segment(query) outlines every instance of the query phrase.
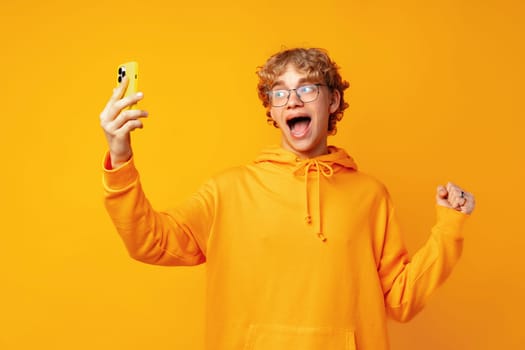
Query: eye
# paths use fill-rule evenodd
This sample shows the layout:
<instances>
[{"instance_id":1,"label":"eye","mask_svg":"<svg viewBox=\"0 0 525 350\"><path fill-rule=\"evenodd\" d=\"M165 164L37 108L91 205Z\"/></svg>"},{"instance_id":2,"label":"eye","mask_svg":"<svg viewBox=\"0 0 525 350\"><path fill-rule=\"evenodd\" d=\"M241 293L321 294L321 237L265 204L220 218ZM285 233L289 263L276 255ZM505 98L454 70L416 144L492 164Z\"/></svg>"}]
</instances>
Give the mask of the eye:
<instances>
[{"instance_id":1,"label":"eye","mask_svg":"<svg viewBox=\"0 0 525 350\"><path fill-rule=\"evenodd\" d=\"M315 85L306 85L299 87L298 90L300 94L306 94L314 92L316 87Z\"/></svg>"},{"instance_id":2,"label":"eye","mask_svg":"<svg viewBox=\"0 0 525 350\"><path fill-rule=\"evenodd\" d=\"M282 98L287 96L288 91L286 90L276 90L272 91L273 98Z\"/></svg>"}]
</instances>

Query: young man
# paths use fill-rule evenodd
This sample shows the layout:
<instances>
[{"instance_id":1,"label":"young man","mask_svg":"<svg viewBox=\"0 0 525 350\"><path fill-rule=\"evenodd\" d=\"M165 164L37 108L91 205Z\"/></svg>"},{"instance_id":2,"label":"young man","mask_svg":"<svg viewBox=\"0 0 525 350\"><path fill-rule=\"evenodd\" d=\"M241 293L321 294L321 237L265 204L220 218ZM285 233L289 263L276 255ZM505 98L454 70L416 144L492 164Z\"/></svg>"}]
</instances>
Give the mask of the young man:
<instances>
[{"instance_id":1,"label":"young man","mask_svg":"<svg viewBox=\"0 0 525 350\"><path fill-rule=\"evenodd\" d=\"M357 170L356 162L343 150L327 144L327 137L334 132L345 108L344 91L349 85L340 78L337 65L321 49L293 49L280 52L270 58L259 70L259 94L270 120L282 133L281 147L263 150L253 163L226 171L209 181L185 203L170 211L158 212L152 209L141 188L138 173L133 163L129 133L142 125L140 120L148 115L145 111L124 109L142 99L142 94L122 99L126 83L116 88L100 118L110 147L105 161L104 180L107 209L131 256L147 263L165 265L194 265L207 262L207 349L221 350L248 349L265 350L388 349L386 315L400 321L409 320L422 308L428 296L448 276L460 255L462 247L461 226L474 208L474 197L453 184L437 187L437 222L427 243L410 259L403 244L390 197L382 184Z\"/></svg>"}]
</instances>

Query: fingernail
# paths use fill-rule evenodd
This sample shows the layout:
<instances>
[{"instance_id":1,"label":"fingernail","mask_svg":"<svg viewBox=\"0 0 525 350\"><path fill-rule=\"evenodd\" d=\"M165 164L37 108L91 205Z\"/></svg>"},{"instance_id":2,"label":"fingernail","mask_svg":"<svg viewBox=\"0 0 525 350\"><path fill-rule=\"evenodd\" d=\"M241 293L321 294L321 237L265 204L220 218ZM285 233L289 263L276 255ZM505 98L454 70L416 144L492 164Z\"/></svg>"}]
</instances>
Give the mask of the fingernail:
<instances>
[{"instance_id":1,"label":"fingernail","mask_svg":"<svg viewBox=\"0 0 525 350\"><path fill-rule=\"evenodd\" d=\"M143 93L141 92L137 92L136 96L139 97L143 97Z\"/></svg>"}]
</instances>

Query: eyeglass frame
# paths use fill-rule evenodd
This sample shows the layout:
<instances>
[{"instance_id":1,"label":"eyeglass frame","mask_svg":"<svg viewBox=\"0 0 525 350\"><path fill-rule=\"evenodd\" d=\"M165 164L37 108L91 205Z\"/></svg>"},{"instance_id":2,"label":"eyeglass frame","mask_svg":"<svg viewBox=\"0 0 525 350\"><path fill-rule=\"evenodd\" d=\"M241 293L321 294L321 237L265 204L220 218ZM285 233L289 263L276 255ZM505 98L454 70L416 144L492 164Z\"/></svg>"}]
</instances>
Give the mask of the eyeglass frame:
<instances>
[{"instance_id":1,"label":"eyeglass frame","mask_svg":"<svg viewBox=\"0 0 525 350\"><path fill-rule=\"evenodd\" d=\"M319 97L320 91L319 87L322 86L328 86L325 84L319 83L316 83L312 84L305 84L292 89L283 89L271 90L267 91L267 94L270 101L270 105L277 108L279 107L283 107L287 104L288 104L291 94L292 91L294 91L299 100L303 103L308 103L316 101ZM302 95L297 92L297 89L300 89L309 86L316 86L317 91L317 95L316 96L313 100L309 101L306 102L302 100L301 96ZM286 91L288 94L286 98L286 101L281 105L277 105L277 106L273 104L272 93L277 91Z\"/></svg>"}]
</instances>

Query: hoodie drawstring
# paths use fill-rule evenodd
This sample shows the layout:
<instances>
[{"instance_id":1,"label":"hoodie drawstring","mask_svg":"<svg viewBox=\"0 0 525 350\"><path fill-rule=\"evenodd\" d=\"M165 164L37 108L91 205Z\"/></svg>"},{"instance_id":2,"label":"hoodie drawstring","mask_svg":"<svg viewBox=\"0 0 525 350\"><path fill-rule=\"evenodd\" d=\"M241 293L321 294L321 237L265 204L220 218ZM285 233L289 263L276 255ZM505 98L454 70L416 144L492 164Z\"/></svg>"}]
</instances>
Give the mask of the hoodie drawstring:
<instances>
[{"instance_id":1,"label":"hoodie drawstring","mask_svg":"<svg viewBox=\"0 0 525 350\"><path fill-rule=\"evenodd\" d=\"M322 232L321 213L321 205L320 182L320 178L322 174L326 178L333 176L334 170L330 164L316 159L311 159L313 160L308 160L301 163L296 171L296 173L300 171L304 167L305 184L306 202L306 215L305 220L307 224L312 224L312 218L310 212L310 202L308 190L308 175L311 168L315 168L317 175L317 188L318 218L314 221L316 225L316 233L319 238L324 242L326 241L326 238Z\"/></svg>"}]
</instances>

